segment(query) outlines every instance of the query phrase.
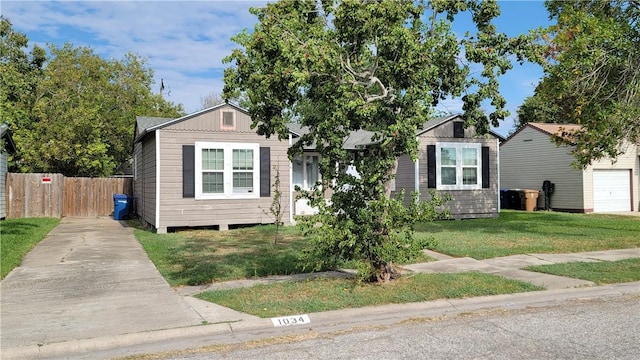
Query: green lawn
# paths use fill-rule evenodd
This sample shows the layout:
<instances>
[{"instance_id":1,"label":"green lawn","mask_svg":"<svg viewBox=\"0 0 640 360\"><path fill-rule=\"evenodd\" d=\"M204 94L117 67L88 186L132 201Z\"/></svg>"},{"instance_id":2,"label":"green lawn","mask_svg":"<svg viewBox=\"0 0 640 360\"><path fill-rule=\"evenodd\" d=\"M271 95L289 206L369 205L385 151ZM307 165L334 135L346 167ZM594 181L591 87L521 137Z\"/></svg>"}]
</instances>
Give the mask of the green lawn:
<instances>
[{"instance_id":1,"label":"green lawn","mask_svg":"<svg viewBox=\"0 0 640 360\"><path fill-rule=\"evenodd\" d=\"M211 282L310 272L302 258L309 245L295 226L280 227L278 241L274 241L275 225L263 225L226 231L204 230L186 230L168 234L156 234L147 230L135 229L135 235L164 278L173 286L203 284ZM415 262L431 261L429 257L422 255ZM136 227L136 221L129 221L130 225ZM352 262L343 266L350 267Z\"/></svg>"},{"instance_id":2,"label":"green lawn","mask_svg":"<svg viewBox=\"0 0 640 360\"><path fill-rule=\"evenodd\" d=\"M450 220L418 225L416 235L425 237L433 236L437 243L434 250L454 256L468 256L480 259L524 253L562 253L640 247L640 218L608 215L594 215L539 212L505 211L497 219ZM536 286L487 274L464 273L460 274L418 274L406 276L387 284L359 284L352 280L328 279L278 283L231 290L207 292L197 295L203 299L258 316L267 317L394 303L401 303L540 290ZM304 272L305 266L301 259L307 242L295 227L285 227L277 244L274 244L274 226L258 226L221 232L209 230L190 230L161 235L137 228L135 234L161 273L172 286L203 284L211 282ZM624 274L626 269L619 267L611 271L620 273L619 279L628 279ZM564 276L574 277L579 271L571 269ZM429 260L421 257L416 262Z\"/></svg>"},{"instance_id":3,"label":"green lawn","mask_svg":"<svg viewBox=\"0 0 640 360\"><path fill-rule=\"evenodd\" d=\"M581 279L594 282L601 285L606 284L640 281L640 258L634 258L617 261L589 262L573 262L549 265L531 266L526 268L525 270L533 271Z\"/></svg>"},{"instance_id":4,"label":"green lawn","mask_svg":"<svg viewBox=\"0 0 640 360\"><path fill-rule=\"evenodd\" d=\"M305 272L304 265L300 260L305 243L296 227L281 227L278 242L274 244L274 226L256 226L220 232L212 230L189 230L160 235L140 229L135 230L136 236L160 272L172 286L201 284L210 282L288 274Z\"/></svg>"},{"instance_id":5,"label":"green lawn","mask_svg":"<svg viewBox=\"0 0 640 360\"><path fill-rule=\"evenodd\" d=\"M433 236L437 243L434 250L457 257L467 256L479 259L526 253L563 253L640 247L640 218L623 216L542 212L504 211L496 219L450 220L418 225L416 236ZM296 227L282 227L278 243L274 244L274 226L257 226L220 232L212 230L187 230L169 234L158 234L137 228L135 234L161 273L172 286L201 284L220 281L297 273L308 271L301 259L304 250L308 244ZM425 257L415 261L429 261Z\"/></svg>"},{"instance_id":6,"label":"green lawn","mask_svg":"<svg viewBox=\"0 0 640 360\"><path fill-rule=\"evenodd\" d=\"M507 210L501 213L499 218L489 219L451 220L422 224L417 227L417 235L422 236L433 236L438 244L433 250L456 257L471 257L477 259L484 259L511 255L531 253L564 253L640 247L640 217L596 214L576 214L553 212L530 212Z\"/></svg>"},{"instance_id":7,"label":"green lawn","mask_svg":"<svg viewBox=\"0 0 640 360\"><path fill-rule=\"evenodd\" d=\"M12 270L20 264L24 256L56 226L60 223L60 219L54 218L25 218L23 219L14 219L4 220L0 222L0 278L2 279Z\"/></svg>"},{"instance_id":8,"label":"green lawn","mask_svg":"<svg viewBox=\"0 0 640 360\"><path fill-rule=\"evenodd\" d=\"M344 279L320 279L298 282L286 282L228 290L204 292L198 295L199 298L243 312L262 317L271 317L314 312L388 304L397 304L426 301L447 298L460 298L541 290L542 288L531 284L502 278L494 275L473 272L457 274L418 274L403 277L391 283L375 284L360 284Z\"/></svg>"}]
</instances>

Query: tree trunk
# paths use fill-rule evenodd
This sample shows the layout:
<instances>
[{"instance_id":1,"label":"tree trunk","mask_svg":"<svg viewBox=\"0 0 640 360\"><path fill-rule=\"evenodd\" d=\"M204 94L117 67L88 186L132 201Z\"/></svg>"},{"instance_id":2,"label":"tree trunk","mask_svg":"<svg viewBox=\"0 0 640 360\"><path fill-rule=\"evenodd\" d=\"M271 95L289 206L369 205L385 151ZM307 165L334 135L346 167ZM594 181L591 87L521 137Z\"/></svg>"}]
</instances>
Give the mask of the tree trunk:
<instances>
[{"instance_id":1,"label":"tree trunk","mask_svg":"<svg viewBox=\"0 0 640 360\"><path fill-rule=\"evenodd\" d=\"M391 176L396 174L398 166L398 159L396 158L393 165L388 171L386 175L390 177L384 185L385 190L385 194L387 198L390 198L392 189L392 185L395 178L391 178Z\"/></svg>"},{"instance_id":2,"label":"tree trunk","mask_svg":"<svg viewBox=\"0 0 640 360\"><path fill-rule=\"evenodd\" d=\"M387 263L379 263L377 267L376 272L372 278L372 282L380 282L378 283L388 282L399 278L401 275L397 268L391 261Z\"/></svg>"}]
</instances>

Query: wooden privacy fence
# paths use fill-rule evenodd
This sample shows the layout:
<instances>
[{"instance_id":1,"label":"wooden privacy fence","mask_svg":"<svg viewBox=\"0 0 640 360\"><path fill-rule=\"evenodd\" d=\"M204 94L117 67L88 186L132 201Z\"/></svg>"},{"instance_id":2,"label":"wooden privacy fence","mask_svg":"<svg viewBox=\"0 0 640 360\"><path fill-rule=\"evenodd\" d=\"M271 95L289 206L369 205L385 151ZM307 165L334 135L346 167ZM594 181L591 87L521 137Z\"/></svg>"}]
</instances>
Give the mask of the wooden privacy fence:
<instances>
[{"instance_id":1,"label":"wooden privacy fence","mask_svg":"<svg viewBox=\"0 0 640 360\"><path fill-rule=\"evenodd\" d=\"M48 217L86 217L107 216L112 214L114 209L113 194L123 194L132 195L132 178L102 178L66 177L61 174L33 174L8 173L6 181L6 218Z\"/></svg>"}]
</instances>

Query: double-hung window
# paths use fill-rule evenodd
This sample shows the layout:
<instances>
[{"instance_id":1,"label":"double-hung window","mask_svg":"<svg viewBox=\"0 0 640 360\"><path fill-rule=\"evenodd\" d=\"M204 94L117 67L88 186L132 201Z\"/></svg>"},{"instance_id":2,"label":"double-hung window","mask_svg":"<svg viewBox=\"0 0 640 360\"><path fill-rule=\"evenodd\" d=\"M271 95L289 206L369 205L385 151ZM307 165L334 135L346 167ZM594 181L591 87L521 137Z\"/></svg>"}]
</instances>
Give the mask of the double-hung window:
<instances>
[{"instance_id":1,"label":"double-hung window","mask_svg":"<svg viewBox=\"0 0 640 360\"><path fill-rule=\"evenodd\" d=\"M259 144L200 142L196 142L195 147L195 198L200 199L237 198L259 198Z\"/></svg>"},{"instance_id":2,"label":"double-hung window","mask_svg":"<svg viewBox=\"0 0 640 360\"><path fill-rule=\"evenodd\" d=\"M481 189L482 183L481 144L463 143L437 143L436 149L437 189L456 190Z\"/></svg>"}]
</instances>

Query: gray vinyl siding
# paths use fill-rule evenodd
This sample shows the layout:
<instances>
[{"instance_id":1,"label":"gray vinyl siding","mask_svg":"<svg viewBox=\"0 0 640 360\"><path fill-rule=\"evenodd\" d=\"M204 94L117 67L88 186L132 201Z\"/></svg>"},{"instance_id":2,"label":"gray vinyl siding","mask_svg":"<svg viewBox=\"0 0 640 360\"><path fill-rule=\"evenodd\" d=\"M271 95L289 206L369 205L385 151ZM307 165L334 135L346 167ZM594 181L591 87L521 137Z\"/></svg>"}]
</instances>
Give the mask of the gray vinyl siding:
<instances>
[{"instance_id":1,"label":"gray vinyl siding","mask_svg":"<svg viewBox=\"0 0 640 360\"><path fill-rule=\"evenodd\" d=\"M404 188L405 193L404 196L404 202L407 206L411 200L411 195L415 190L415 164L412 160L410 156L405 155L398 158L398 166L396 171L395 186L395 190L391 192L393 197L397 196Z\"/></svg>"},{"instance_id":2,"label":"gray vinyl siding","mask_svg":"<svg viewBox=\"0 0 640 360\"><path fill-rule=\"evenodd\" d=\"M134 196L133 209L135 214L142 215L142 206L144 198L142 195L143 185L143 179L141 165L142 167L142 143L134 143L133 152L133 198Z\"/></svg>"},{"instance_id":3,"label":"gray vinyl siding","mask_svg":"<svg viewBox=\"0 0 640 360\"><path fill-rule=\"evenodd\" d=\"M142 178L141 185L142 186L141 193L143 198L138 200L142 211L139 215L149 224L157 227L155 214L156 210L156 138L155 133L150 133L146 138L142 145L142 163L139 168L142 172L137 174L138 178Z\"/></svg>"},{"instance_id":4,"label":"gray vinyl siding","mask_svg":"<svg viewBox=\"0 0 640 360\"><path fill-rule=\"evenodd\" d=\"M584 179L584 171L575 169L571 165L574 159L570 154L571 148L566 146L557 147L551 140L549 135L530 127L525 127L501 146L500 153L500 163L501 188L506 189L526 189L541 190L544 180L549 180L555 184L555 191L551 197L551 207L563 210L582 212L592 210L584 203L584 194L587 190Z\"/></svg>"},{"instance_id":5,"label":"gray vinyl siding","mask_svg":"<svg viewBox=\"0 0 640 360\"><path fill-rule=\"evenodd\" d=\"M202 113L187 120L170 126L174 130L213 132L232 133L251 133L255 134L255 131L250 128L251 122L250 116L242 111L237 110L229 106L224 106L211 111ZM235 113L235 129L223 129L221 125L222 112L229 111Z\"/></svg>"},{"instance_id":6,"label":"gray vinyl siding","mask_svg":"<svg viewBox=\"0 0 640 360\"><path fill-rule=\"evenodd\" d=\"M446 139L453 139L454 125L453 123L456 121L463 121L458 118L451 121L446 122L441 125L434 128L423 134L420 134L421 137L429 138ZM458 140L467 140L471 139L476 138L476 133L474 127L469 127L464 130L464 138L455 138ZM443 141L450 141L448 140L440 140Z\"/></svg>"},{"instance_id":7,"label":"gray vinyl siding","mask_svg":"<svg viewBox=\"0 0 640 360\"><path fill-rule=\"evenodd\" d=\"M499 201L498 182L498 142L496 138L490 135L484 136L477 135L473 127L465 129L464 138L453 138L453 121L449 121L424 133L418 135L419 149L418 161L419 165L419 184L420 200L429 200L428 176L427 145L434 145L439 142L449 142L478 143L484 147L489 147L490 169L490 187L476 190L437 190L443 194L449 194L454 198L446 206L450 211L453 218L461 219L466 218L478 218L497 217ZM415 174L414 163L406 156L399 159L396 181L396 193L404 188L406 193L410 194L415 189L414 178ZM407 194L404 199L409 199Z\"/></svg>"},{"instance_id":8,"label":"gray vinyl siding","mask_svg":"<svg viewBox=\"0 0 640 360\"><path fill-rule=\"evenodd\" d=\"M206 199L184 198L182 194L182 145L195 145L198 141L234 143L258 143L262 147L270 147L271 166L276 165L280 173L280 191L284 213L282 218L285 223L289 223L289 198L290 194L289 165L287 154L288 141L278 141L276 136L268 139L258 135L249 127L251 119L242 112L236 110L236 131L219 130L220 119L219 110L204 113L184 121L159 130L160 134L160 187L161 191L160 206L159 228L208 226L219 226L223 228L230 225L269 223L274 221L269 212L272 200L276 171L271 167L271 196L251 199Z\"/></svg>"},{"instance_id":9,"label":"gray vinyl siding","mask_svg":"<svg viewBox=\"0 0 640 360\"><path fill-rule=\"evenodd\" d=\"M0 148L0 219L6 217L6 198L5 200L6 193L5 189L6 189L7 162L7 155Z\"/></svg>"}]
</instances>

